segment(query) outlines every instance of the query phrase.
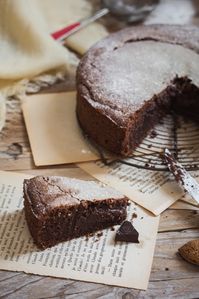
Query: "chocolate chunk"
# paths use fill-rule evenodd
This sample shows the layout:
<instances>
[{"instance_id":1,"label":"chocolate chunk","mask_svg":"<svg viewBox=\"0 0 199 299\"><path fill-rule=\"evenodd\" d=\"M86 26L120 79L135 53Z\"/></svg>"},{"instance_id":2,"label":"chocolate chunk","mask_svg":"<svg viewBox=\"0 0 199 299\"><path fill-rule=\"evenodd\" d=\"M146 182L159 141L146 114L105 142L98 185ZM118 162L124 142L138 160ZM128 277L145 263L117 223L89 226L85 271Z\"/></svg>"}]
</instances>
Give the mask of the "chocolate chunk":
<instances>
[{"instance_id":1,"label":"chocolate chunk","mask_svg":"<svg viewBox=\"0 0 199 299\"><path fill-rule=\"evenodd\" d=\"M138 238L139 234L135 229L130 221L124 221L119 228L116 233L115 237L115 241L129 242L134 243L139 243L139 242Z\"/></svg>"}]
</instances>

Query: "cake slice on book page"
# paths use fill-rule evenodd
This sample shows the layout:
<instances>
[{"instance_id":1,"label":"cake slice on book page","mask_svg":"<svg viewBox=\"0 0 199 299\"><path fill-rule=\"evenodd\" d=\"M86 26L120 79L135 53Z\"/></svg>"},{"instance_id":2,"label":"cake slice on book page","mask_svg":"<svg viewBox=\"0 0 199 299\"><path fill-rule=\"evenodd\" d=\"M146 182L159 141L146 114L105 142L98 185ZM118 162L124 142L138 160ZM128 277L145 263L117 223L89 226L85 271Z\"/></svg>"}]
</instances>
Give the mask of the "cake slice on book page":
<instances>
[{"instance_id":1,"label":"cake slice on book page","mask_svg":"<svg viewBox=\"0 0 199 299\"><path fill-rule=\"evenodd\" d=\"M57 243L69 240L121 223L127 216L126 208L128 203L128 198L112 188L93 181L87 181L62 177L48 177L38 176L24 181L24 202L26 219L32 236L37 246L43 249L57 244Z\"/></svg>"}]
</instances>

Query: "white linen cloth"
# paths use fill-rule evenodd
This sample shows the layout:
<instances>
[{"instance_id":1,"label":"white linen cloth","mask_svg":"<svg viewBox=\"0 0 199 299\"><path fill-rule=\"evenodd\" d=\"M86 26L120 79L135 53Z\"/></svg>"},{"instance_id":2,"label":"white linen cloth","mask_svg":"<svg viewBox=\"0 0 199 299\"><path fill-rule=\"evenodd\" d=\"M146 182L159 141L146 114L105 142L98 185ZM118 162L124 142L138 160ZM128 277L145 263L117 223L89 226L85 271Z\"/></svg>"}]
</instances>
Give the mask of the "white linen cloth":
<instances>
[{"instance_id":1,"label":"white linen cloth","mask_svg":"<svg viewBox=\"0 0 199 299\"><path fill-rule=\"evenodd\" d=\"M5 98L10 95L17 94L26 90L28 80L33 80L37 75L37 80L44 81L50 84L55 82L57 78L65 78L65 76L73 72L78 62L77 57L51 37L50 33L62 28L87 16L92 13L92 4L85 0L5 0L1 0L0 3L0 131L3 126L5 119ZM95 42L108 33L103 26L99 24L93 24L78 33L67 41L71 48L82 54ZM83 39L87 35L87 42Z\"/></svg>"}]
</instances>

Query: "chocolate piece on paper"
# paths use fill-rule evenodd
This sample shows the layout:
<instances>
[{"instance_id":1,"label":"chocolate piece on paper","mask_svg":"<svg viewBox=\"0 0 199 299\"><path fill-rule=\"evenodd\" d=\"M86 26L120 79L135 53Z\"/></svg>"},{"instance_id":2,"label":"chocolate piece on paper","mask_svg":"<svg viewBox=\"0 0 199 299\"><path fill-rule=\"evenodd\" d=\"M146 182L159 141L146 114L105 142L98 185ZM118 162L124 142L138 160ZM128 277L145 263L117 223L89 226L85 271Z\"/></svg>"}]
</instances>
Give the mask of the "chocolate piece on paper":
<instances>
[{"instance_id":1,"label":"chocolate piece on paper","mask_svg":"<svg viewBox=\"0 0 199 299\"><path fill-rule=\"evenodd\" d=\"M134 243L139 243L138 236L139 238L139 234L134 227L132 223L133 222L128 221L124 221L119 228L116 233L115 237L115 241L129 242Z\"/></svg>"}]
</instances>

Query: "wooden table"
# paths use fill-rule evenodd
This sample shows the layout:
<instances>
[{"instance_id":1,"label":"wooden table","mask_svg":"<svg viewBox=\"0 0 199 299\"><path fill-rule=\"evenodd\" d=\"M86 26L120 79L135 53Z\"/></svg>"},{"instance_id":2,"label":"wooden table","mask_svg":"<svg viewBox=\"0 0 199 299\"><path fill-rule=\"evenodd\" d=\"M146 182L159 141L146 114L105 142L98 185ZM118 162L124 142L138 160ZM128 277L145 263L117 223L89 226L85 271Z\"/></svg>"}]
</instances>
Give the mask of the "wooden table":
<instances>
[{"instance_id":1,"label":"wooden table","mask_svg":"<svg viewBox=\"0 0 199 299\"><path fill-rule=\"evenodd\" d=\"M76 298L104 298L108 299L117 298L129 299L138 298L199 298L199 267L189 264L181 259L177 254L178 248L188 241L194 239L199 238L199 212L188 210L177 210L167 209L161 216L160 224L157 239L155 252L148 290L146 292L132 289L113 287L99 284L82 282L64 279L59 279L26 274L19 272L0 271L0 298L21 298ZM85 173L73 165L56 167L40 168L35 167L33 161L30 147L21 111L19 100L14 97L7 102L7 117L6 126L0 134L0 170L22 171L35 174L64 175L74 176L79 175L84 179ZM72 86L67 86L61 84L50 89L54 91L67 89ZM195 24L199 22L197 13L192 20ZM193 1L197 8L199 2Z\"/></svg>"}]
</instances>

